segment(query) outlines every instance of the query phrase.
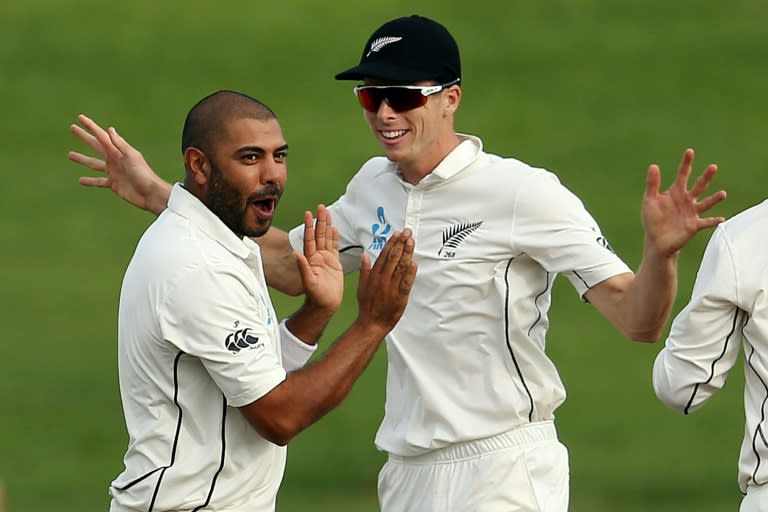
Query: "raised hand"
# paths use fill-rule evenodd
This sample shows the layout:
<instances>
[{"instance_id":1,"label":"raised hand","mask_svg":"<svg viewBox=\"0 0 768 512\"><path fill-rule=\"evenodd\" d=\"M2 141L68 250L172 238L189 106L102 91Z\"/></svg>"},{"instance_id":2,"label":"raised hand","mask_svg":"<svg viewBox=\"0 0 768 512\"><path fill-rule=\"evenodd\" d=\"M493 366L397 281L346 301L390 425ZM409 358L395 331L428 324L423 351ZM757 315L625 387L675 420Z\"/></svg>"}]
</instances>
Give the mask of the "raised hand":
<instances>
[{"instance_id":1,"label":"raised hand","mask_svg":"<svg viewBox=\"0 0 768 512\"><path fill-rule=\"evenodd\" d=\"M304 241L303 254L295 253L305 293L308 301L314 306L327 309L335 312L341 304L343 298L344 284L343 269L339 259L339 233L333 226L331 216L324 205L318 206L316 223L313 219L311 212L307 211L304 215Z\"/></svg>"},{"instance_id":2,"label":"raised hand","mask_svg":"<svg viewBox=\"0 0 768 512\"><path fill-rule=\"evenodd\" d=\"M691 175L695 152L691 149L685 149L675 181L664 193L660 192L661 174L659 165L651 165L648 170L646 191L643 199L642 210L642 218L647 243L663 256L671 256L681 249L695 234L704 229L714 227L725 219L721 217L701 217L701 215L726 198L726 193L722 190L702 199L698 199L706 190L717 171L717 166L711 163L689 189L688 182Z\"/></svg>"},{"instance_id":3,"label":"raised hand","mask_svg":"<svg viewBox=\"0 0 768 512\"><path fill-rule=\"evenodd\" d=\"M372 268L368 254L363 254L363 262L361 266L357 294L359 309L359 319L372 322L389 330L394 327L404 312L416 275L417 265L413 258L415 243L410 229L406 229L402 232L397 232L392 235L380 253L375 264Z\"/></svg>"},{"instance_id":4,"label":"raised hand","mask_svg":"<svg viewBox=\"0 0 768 512\"><path fill-rule=\"evenodd\" d=\"M89 187L108 188L134 206L158 214L165 209L171 186L157 175L146 162L142 154L123 139L113 127L105 130L90 118L82 114L77 117L82 126L71 124L69 130L102 158L97 158L73 151L68 152L68 158L74 162L105 175L100 177L80 177L79 181L81 185Z\"/></svg>"}]
</instances>

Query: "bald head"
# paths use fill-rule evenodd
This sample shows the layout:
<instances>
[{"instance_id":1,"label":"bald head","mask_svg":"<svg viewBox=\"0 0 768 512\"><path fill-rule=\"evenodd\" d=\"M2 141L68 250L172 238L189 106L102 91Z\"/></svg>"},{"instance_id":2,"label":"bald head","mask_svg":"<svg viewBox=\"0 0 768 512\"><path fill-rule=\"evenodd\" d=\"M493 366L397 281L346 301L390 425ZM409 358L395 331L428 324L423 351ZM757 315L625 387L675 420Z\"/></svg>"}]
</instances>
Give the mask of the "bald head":
<instances>
[{"instance_id":1,"label":"bald head","mask_svg":"<svg viewBox=\"0 0 768 512\"><path fill-rule=\"evenodd\" d=\"M226 133L227 126L233 121L245 118L266 121L276 118L274 112L264 104L249 96L233 91L223 90L214 93L200 100L188 113L183 127L181 147L182 154L190 147L194 147L208 154L212 152L215 146L217 134Z\"/></svg>"}]
</instances>

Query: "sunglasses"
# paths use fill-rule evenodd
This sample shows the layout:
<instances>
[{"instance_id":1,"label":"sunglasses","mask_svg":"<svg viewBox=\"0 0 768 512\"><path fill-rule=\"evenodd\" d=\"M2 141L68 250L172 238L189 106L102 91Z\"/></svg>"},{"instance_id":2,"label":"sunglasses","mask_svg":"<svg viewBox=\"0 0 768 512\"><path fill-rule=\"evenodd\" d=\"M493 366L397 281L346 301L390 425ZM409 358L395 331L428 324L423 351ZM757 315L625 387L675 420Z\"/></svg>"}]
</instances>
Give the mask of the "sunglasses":
<instances>
[{"instance_id":1,"label":"sunglasses","mask_svg":"<svg viewBox=\"0 0 768 512\"><path fill-rule=\"evenodd\" d=\"M356 86L353 90L363 108L369 112L377 113L383 100L386 101L393 111L399 113L417 108L425 105L429 96L439 92L459 82L458 79L448 83L429 86L397 85L370 85Z\"/></svg>"}]
</instances>

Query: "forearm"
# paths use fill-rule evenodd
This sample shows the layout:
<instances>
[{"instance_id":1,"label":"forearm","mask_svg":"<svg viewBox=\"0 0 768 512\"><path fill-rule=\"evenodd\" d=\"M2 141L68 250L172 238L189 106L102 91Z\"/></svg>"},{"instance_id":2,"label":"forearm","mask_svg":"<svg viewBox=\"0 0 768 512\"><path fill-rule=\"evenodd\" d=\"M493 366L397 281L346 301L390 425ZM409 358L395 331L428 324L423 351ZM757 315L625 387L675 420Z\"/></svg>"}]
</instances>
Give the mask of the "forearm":
<instances>
[{"instance_id":1,"label":"forearm","mask_svg":"<svg viewBox=\"0 0 768 512\"><path fill-rule=\"evenodd\" d=\"M309 387L313 389L312 395L306 397L307 413L304 418L311 423L315 421L339 404L349 393L353 385L370 362L387 333L387 329L356 321L339 338L321 359L302 370L289 375L289 379L297 377L296 384L303 388Z\"/></svg>"},{"instance_id":2,"label":"forearm","mask_svg":"<svg viewBox=\"0 0 768 512\"><path fill-rule=\"evenodd\" d=\"M274 289L291 296L297 296L304 292L300 275L287 232L272 226L264 236L255 239L261 249L263 263L267 284Z\"/></svg>"},{"instance_id":3,"label":"forearm","mask_svg":"<svg viewBox=\"0 0 768 512\"><path fill-rule=\"evenodd\" d=\"M677 271L677 255L663 256L646 247L641 265L636 274L627 273L612 277L594 287L587 292L586 299L591 303L625 336L631 340L645 342L655 342L662 334L671 310L676 293Z\"/></svg>"},{"instance_id":4,"label":"forearm","mask_svg":"<svg viewBox=\"0 0 768 512\"><path fill-rule=\"evenodd\" d=\"M342 402L375 353L387 333L396 325L404 311L416 276L417 265L412 259L414 248L411 229L407 229L400 233L393 233L372 268L367 255L362 256L357 295L359 310L357 319L340 337L321 359L307 367L288 373L285 380L264 396L242 409L250 423L267 439L278 444L285 444L296 435ZM302 274L306 281L308 269L302 264ZM336 249L338 237L331 233ZM312 219L307 215L305 227ZM336 268L334 272L341 273L341 268Z\"/></svg>"},{"instance_id":5,"label":"forearm","mask_svg":"<svg viewBox=\"0 0 768 512\"><path fill-rule=\"evenodd\" d=\"M629 337L637 341L655 342L660 338L668 321L675 298L677 289L677 268L678 252L671 255L662 255L657 252L646 243L642 261L628 292L625 298L627 315L627 332Z\"/></svg>"},{"instance_id":6,"label":"forearm","mask_svg":"<svg viewBox=\"0 0 768 512\"><path fill-rule=\"evenodd\" d=\"M355 382L369 363L387 332L385 328L375 326L357 321L339 338L323 357L311 365L288 374L286 380L261 399L242 410L253 426L267 439L277 444L284 445L304 429L321 418L345 399Z\"/></svg>"},{"instance_id":7,"label":"forearm","mask_svg":"<svg viewBox=\"0 0 768 512\"><path fill-rule=\"evenodd\" d=\"M316 344L333 315L335 311L324 308L319 308L310 303L305 301L303 305L286 321L286 325L292 334L306 343L312 345Z\"/></svg>"}]
</instances>

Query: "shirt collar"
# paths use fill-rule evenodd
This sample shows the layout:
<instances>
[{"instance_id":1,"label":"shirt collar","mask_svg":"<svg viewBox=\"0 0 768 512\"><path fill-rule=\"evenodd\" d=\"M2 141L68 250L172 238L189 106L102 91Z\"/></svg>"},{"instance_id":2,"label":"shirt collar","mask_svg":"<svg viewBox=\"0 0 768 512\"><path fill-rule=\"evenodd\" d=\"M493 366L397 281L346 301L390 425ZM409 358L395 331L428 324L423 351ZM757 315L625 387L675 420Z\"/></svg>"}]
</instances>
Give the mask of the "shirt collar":
<instances>
[{"instance_id":1,"label":"shirt collar","mask_svg":"<svg viewBox=\"0 0 768 512\"><path fill-rule=\"evenodd\" d=\"M468 166L475 160L482 150L482 141L477 137L471 135L457 134L461 141L438 165L438 166L430 173L443 179L447 179L453 176Z\"/></svg>"},{"instance_id":2,"label":"shirt collar","mask_svg":"<svg viewBox=\"0 0 768 512\"><path fill-rule=\"evenodd\" d=\"M168 202L168 209L189 220L193 225L207 236L217 241L228 250L243 259L248 258L252 252L258 252L258 245L247 237L241 239L236 235L206 206L195 196L183 187L180 183L176 183L173 187Z\"/></svg>"},{"instance_id":3,"label":"shirt collar","mask_svg":"<svg viewBox=\"0 0 768 512\"><path fill-rule=\"evenodd\" d=\"M483 150L482 140L476 136L457 133L460 142L427 176L433 175L438 178L445 180L453 176L465 168L473 162ZM392 172L399 176L401 176L397 162L388 161L388 166L384 167L382 171Z\"/></svg>"}]
</instances>

